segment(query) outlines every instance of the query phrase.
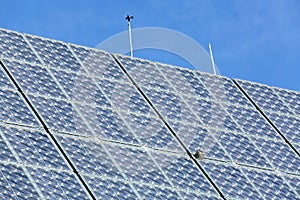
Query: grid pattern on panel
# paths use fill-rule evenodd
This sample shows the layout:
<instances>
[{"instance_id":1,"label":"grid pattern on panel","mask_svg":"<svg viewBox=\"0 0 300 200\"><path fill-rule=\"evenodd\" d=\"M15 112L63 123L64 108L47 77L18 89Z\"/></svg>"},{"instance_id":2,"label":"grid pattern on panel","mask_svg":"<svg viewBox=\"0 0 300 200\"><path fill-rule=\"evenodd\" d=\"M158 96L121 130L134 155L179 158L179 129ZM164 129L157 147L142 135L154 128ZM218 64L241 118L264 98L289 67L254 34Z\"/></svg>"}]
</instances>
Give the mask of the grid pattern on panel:
<instances>
[{"instance_id":1,"label":"grid pattern on panel","mask_svg":"<svg viewBox=\"0 0 300 200\"><path fill-rule=\"evenodd\" d=\"M280 112L285 114L286 115L293 115L293 113L291 110L277 94L272 88L272 87L256 83L246 81L238 80L237 81L238 83L243 89L258 106L259 107L263 110L271 112Z\"/></svg>"},{"instance_id":2,"label":"grid pattern on panel","mask_svg":"<svg viewBox=\"0 0 300 200\"><path fill-rule=\"evenodd\" d=\"M0 161L2 175L7 184L0 189L4 190L2 194L5 199L10 198L11 195L18 195L16 197L23 199L33 199L44 198L48 199L57 198L89 199L88 196L74 174L70 169L59 150L46 133L39 129L27 128L21 126L2 124L0 127L1 142L2 150L6 150L6 154L10 155L10 159L1 158ZM13 192L7 192L10 188Z\"/></svg>"},{"instance_id":3,"label":"grid pattern on panel","mask_svg":"<svg viewBox=\"0 0 300 200\"><path fill-rule=\"evenodd\" d=\"M273 88L273 89L277 94L284 102L294 114L296 114L299 118L300 114L300 94L299 92L287 90L279 88Z\"/></svg>"},{"instance_id":4,"label":"grid pattern on panel","mask_svg":"<svg viewBox=\"0 0 300 200\"><path fill-rule=\"evenodd\" d=\"M255 108L247 98L230 79L223 77L217 77L203 73L198 72L194 73L189 70L157 64L150 63L146 61L121 56L117 56L124 68L166 120L183 143L193 152L200 148L205 154L205 159L217 159L221 161L230 161L240 166L251 166L251 169L279 170L285 173L293 173L298 174L297 164L300 160L297 156L282 140L280 136L264 117ZM230 192L226 195L230 198L246 198L248 193L238 191L237 193ZM252 183L251 195L256 198L263 198L258 188ZM245 186L251 182L248 176L240 170L236 169L236 172L245 179ZM264 147L264 141L269 141L274 144L269 147ZM227 184L230 191L235 190L236 185ZM214 175L208 174L212 177L215 183ZM195 129L200 126L202 130ZM148 74L144 78L142 74ZM290 158L292 163L288 164ZM286 180L282 180L286 185ZM222 192L226 193L223 188Z\"/></svg>"},{"instance_id":5,"label":"grid pattern on panel","mask_svg":"<svg viewBox=\"0 0 300 200\"><path fill-rule=\"evenodd\" d=\"M4 58L16 60L29 62L34 63L40 63L40 62L28 44L24 39L23 35L22 34L12 31L1 29L0 30L0 55L1 59Z\"/></svg>"},{"instance_id":6,"label":"grid pattern on panel","mask_svg":"<svg viewBox=\"0 0 300 200\"><path fill-rule=\"evenodd\" d=\"M2 68L0 72L0 152L0 197L4 199L179 199L299 199L300 161L298 151L300 150L299 135L299 116L300 96L298 92L290 91L239 80L232 80L228 78L205 73L120 55L112 55L104 51L11 31L0 29L0 55ZM204 157L199 158L193 153L201 151ZM293 146L283 140L281 132Z\"/></svg>"},{"instance_id":7,"label":"grid pattern on panel","mask_svg":"<svg viewBox=\"0 0 300 200\"><path fill-rule=\"evenodd\" d=\"M84 178L97 196L102 198L101 194L108 198L109 196L128 195L128 199L137 195L144 198L148 195L140 192L147 188L148 192L154 193L160 197L168 195L171 200L174 196L178 197L180 191L185 191L187 194L201 192L203 196L217 196L215 191L209 183L192 163L189 159L176 153L168 153L164 151L156 151L146 148L140 146L124 145L113 142L105 142L98 140L79 137L60 135L56 135L61 145L66 151L68 156L75 165L78 171ZM164 194L160 194L161 188L169 192ZM115 188L113 192L110 188Z\"/></svg>"}]
</instances>

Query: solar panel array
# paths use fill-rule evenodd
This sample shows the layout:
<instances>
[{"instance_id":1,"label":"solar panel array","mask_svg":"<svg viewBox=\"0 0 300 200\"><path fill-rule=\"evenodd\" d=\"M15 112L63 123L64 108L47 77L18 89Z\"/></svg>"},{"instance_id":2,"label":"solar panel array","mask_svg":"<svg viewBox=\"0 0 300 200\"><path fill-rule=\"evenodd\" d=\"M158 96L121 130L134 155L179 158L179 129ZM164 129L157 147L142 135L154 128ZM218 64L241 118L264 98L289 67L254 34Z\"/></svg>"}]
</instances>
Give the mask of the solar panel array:
<instances>
[{"instance_id":1,"label":"solar panel array","mask_svg":"<svg viewBox=\"0 0 300 200\"><path fill-rule=\"evenodd\" d=\"M0 199L248 199L300 199L300 93L241 80L232 80L228 78L125 56L121 55L114 55L99 50L7 30L0 29L0 57L1 61L0 80L1 113L0 118Z\"/></svg>"}]
</instances>

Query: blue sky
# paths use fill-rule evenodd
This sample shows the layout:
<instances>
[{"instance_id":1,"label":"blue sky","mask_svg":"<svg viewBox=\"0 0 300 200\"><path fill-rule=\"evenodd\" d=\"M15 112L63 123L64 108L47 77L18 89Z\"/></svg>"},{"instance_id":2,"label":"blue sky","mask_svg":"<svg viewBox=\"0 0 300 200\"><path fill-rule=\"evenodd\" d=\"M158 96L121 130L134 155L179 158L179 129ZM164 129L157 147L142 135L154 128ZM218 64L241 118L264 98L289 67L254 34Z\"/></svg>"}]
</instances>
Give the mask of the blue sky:
<instances>
[{"instance_id":1,"label":"blue sky","mask_svg":"<svg viewBox=\"0 0 300 200\"><path fill-rule=\"evenodd\" d=\"M18 1L10 0L2 0L0 10L0 27L87 46L94 47L104 40L111 36L127 29L127 25L124 19L126 14L133 14L135 18L132 23L132 28L149 27L160 27L172 29L188 35L207 49L207 43L212 43L215 61L219 68L221 74L233 78L238 78L257 82L279 87L300 91L300 64L299 60L300 48L300 1L294 0L190 0L183 1L179 0L168 1L158 0L128 1L120 0L116 1L82 0L74 0L70 1L62 0L41 1L35 0ZM145 57L168 62L170 58L170 63L175 64L173 59L165 55L162 59L156 53L145 51Z\"/></svg>"}]
</instances>

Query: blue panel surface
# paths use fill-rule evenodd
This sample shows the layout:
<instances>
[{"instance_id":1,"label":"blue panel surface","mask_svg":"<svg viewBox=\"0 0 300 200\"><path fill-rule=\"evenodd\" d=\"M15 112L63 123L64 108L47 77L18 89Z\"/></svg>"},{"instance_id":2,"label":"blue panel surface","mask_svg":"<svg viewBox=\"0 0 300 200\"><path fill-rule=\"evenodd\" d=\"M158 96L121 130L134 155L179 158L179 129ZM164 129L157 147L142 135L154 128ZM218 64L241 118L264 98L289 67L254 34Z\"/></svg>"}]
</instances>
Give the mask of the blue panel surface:
<instances>
[{"instance_id":1,"label":"blue panel surface","mask_svg":"<svg viewBox=\"0 0 300 200\"><path fill-rule=\"evenodd\" d=\"M109 53L95 49L84 47L79 46L75 45L71 45L71 47L78 58L82 64L89 74L98 78L102 79L104 78L117 80L126 82L129 81L126 76L117 64Z\"/></svg>"},{"instance_id":2,"label":"blue panel surface","mask_svg":"<svg viewBox=\"0 0 300 200\"><path fill-rule=\"evenodd\" d=\"M186 69L182 68L178 68L171 66L167 65L157 64L157 66L160 70L165 76L170 83L174 86L175 90L183 95L189 95L194 97L205 98L210 98L210 95L208 91L205 87L204 85L191 70Z\"/></svg>"},{"instance_id":3,"label":"blue panel surface","mask_svg":"<svg viewBox=\"0 0 300 200\"><path fill-rule=\"evenodd\" d=\"M113 162L109 157L108 152L104 150L102 145L99 142L97 143L95 138L89 139L81 139L73 137L65 137L57 135L56 137L60 143L62 147L66 152L71 161L75 166L79 172L85 174L89 174L92 176L102 176L114 178L122 178L121 174L117 168L113 163Z\"/></svg>"},{"instance_id":4,"label":"blue panel surface","mask_svg":"<svg viewBox=\"0 0 300 200\"><path fill-rule=\"evenodd\" d=\"M133 191L129 184L125 182L121 181L112 180L108 179L104 180L100 178L96 177L85 176L86 183L91 187L93 194L94 192L98 199L136 199L138 198L136 194Z\"/></svg>"},{"instance_id":5,"label":"blue panel surface","mask_svg":"<svg viewBox=\"0 0 300 200\"><path fill-rule=\"evenodd\" d=\"M237 104L243 106L247 106L251 107L252 106L245 96L239 90L235 85L232 80L228 79L229 78L219 76L215 76L210 74L199 72L195 72L199 78L205 85L205 86L209 91L212 97L218 101L220 101L226 104L230 103L231 104Z\"/></svg>"},{"instance_id":6,"label":"blue panel surface","mask_svg":"<svg viewBox=\"0 0 300 200\"><path fill-rule=\"evenodd\" d=\"M126 123L135 135L138 140L139 138L139 143L146 146L153 148L165 149L171 151L181 151L180 145L176 142L176 140L172 135L172 134L166 127L162 122L162 121L157 118L144 115L139 115L131 113L127 113L124 112L120 113L124 119Z\"/></svg>"},{"instance_id":7,"label":"blue panel surface","mask_svg":"<svg viewBox=\"0 0 300 200\"><path fill-rule=\"evenodd\" d=\"M182 155L160 153L158 152L156 153L151 153L152 156L156 161L173 184L177 188L181 190L189 190L200 193L204 193L207 195L218 195L214 189L209 182L196 166L192 162L189 158Z\"/></svg>"},{"instance_id":8,"label":"blue panel surface","mask_svg":"<svg viewBox=\"0 0 300 200\"><path fill-rule=\"evenodd\" d=\"M294 189L297 194L300 195L300 177L299 175L297 176L287 175L283 177L290 186L290 187Z\"/></svg>"},{"instance_id":9,"label":"blue panel surface","mask_svg":"<svg viewBox=\"0 0 300 200\"><path fill-rule=\"evenodd\" d=\"M167 90L172 91L173 89L171 86L155 66L154 64L149 61L136 59L133 59L129 57L121 56L117 56L118 59L130 75L137 83L140 87L148 87L161 90Z\"/></svg>"},{"instance_id":10,"label":"blue panel surface","mask_svg":"<svg viewBox=\"0 0 300 200\"><path fill-rule=\"evenodd\" d=\"M17 154L23 164L37 165L38 166L47 167L57 169L69 169L65 161L59 153L58 150L50 140L50 138L44 133L35 130L21 129L21 127L16 128L10 127L6 127L0 126L1 130L9 142L11 146Z\"/></svg>"},{"instance_id":11,"label":"blue panel surface","mask_svg":"<svg viewBox=\"0 0 300 200\"><path fill-rule=\"evenodd\" d=\"M0 29L0 58L14 59L15 60L24 61L34 63L40 63L40 62L32 50L23 38L21 34L16 32Z\"/></svg>"},{"instance_id":12,"label":"blue panel surface","mask_svg":"<svg viewBox=\"0 0 300 200\"><path fill-rule=\"evenodd\" d=\"M28 170L39 188L47 200L48 199L90 199L78 181L75 177L75 175L70 172L58 171L52 170L54 171L47 169L48 170L36 168L28 168Z\"/></svg>"},{"instance_id":13,"label":"blue panel surface","mask_svg":"<svg viewBox=\"0 0 300 200\"><path fill-rule=\"evenodd\" d=\"M29 97L31 101L41 116L47 124L48 125L50 129L66 132L70 132L79 134L88 135L90 134L87 127L86 126L83 122L82 119L73 107L71 103L66 101L49 98L46 98L42 96L37 96L29 95Z\"/></svg>"},{"instance_id":14,"label":"blue panel surface","mask_svg":"<svg viewBox=\"0 0 300 200\"><path fill-rule=\"evenodd\" d=\"M228 156L224 151L219 142L219 138L221 133L221 131L210 129L209 130L201 126L190 125L190 124L177 123L173 128L173 129L177 135L184 144L189 150L190 152L195 153L197 150L201 150L204 154L205 159L206 158L222 160L226 160L227 161L231 159Z\"/></svg>"},{"instance_id":15,"label":"blue panel surface","mask_svg":"<svg viewBox=\"0 0 300 200\"><path fill-rule=\"evenodd\" d=\"M264 156L252 142L249 138L243 135L239 134L235 134L227 132L221 132L220 134L219 141L221 144L226 150L229 153L233 160L239 164L244 164L258 167L263 168L271 168L270 164L268 162Z\"/></svg>"},{"instance_id":16,"label":"blue panel surface","mask_svg":"<svg viewBox=\"0 0 300 200\"><path fill-rule=\"evenodd\" d=\"M186 102L193 111L193 112L197 114L198 118L202 121L204 126L208 127L212 127L216 129L226 130L239 132L241 131L237 124L234 122L233 118L234 117L229 115L223 107L228 105L222 105L215 101L211 101L203 99L197 99L193 97L185 97Z\"/></svg>"},{"instance_id":17,"label":"blue panel surface","mask_svg":"<svg viewBox=\"0 0 300 200\"><path fill-rule=\"evenodd\" d=\"M226 107L228 113L232 116L233 116L238 125L243 129L243 131L247 133L252 136L268 137L274 139L282 139L279 135L263 117L257 110L252 109L244 107L243 107L230 106Z\"/></svg>"},{"instance_id":18,"label":"blue panel surface","mask_svg":"<svg viewBox=\"0 0 300 200\"><path fill-rule=\"evenodd\" d=\"M9 198L18 199L38 199L40 198L37 192L28 178L21 167L15 165L7 164L0 163L0 178L1 182L5 180L6 184L0 184L1 188L0 191L9 191L2 194L3 197L4 195L4 199L11 199ZM13 191L13 193L10 192Z\"/></svg>"},{"instance_id":19,"label":"blue panel surface","mask_svg":"<svg viewBox=\"0 0 300 200\"><path fill-rule=\"evenodd\" d=\"M19 93L14 91L2 89L0 87L0 107L1 109L0 120L7 122L21 124L33 126L38 126L38 122L29 109L27 105Z\"/></svg>"},{"instance_id":20,"label":"blue panel surface","mask_svg":"<svg viewBox=\"0 0 300 200\"><path fill-rule=\"evenodd\" d=\"M126 175L129 181L141 182L147 184L152 184L166 186L170 186L170 184L146 151L142 149L138 148L131 148L123 146L115 145L105 144L105 148L108 149L112 156L115 161Z\"/></svg>"},{"instance_id":21,"label":"blue panel surface","mask_svg":"<svg viewBox=\"0 0 300 200\"><path fill-rule=\"evenodd\" d=\"M36 94L54 97L62 98L66 98L64 94L62 92L59 87L47 71L46 69L40 66L32 64L17 62L19 61L13 61L5 60L4 63L5 65L12 74L12 75L22 89L23 92Z\"/></svg>"},{"instance_id":22,"label":"blue panel surface","mask_svg":"<svg viewBox=\"0 0 300 200\"><path fill-rule=\"evenodd\" d=\"M6 73L2 68L2 65L0 68L1 68L0 71L0 87L4 89L8 88L12 89L14 88L13 84Z\"/></svg>"},{"instance_id":23,"label":"blue panel surface","mask_svg":"<svg viewBox=\"0 0 300 200\"><path fill-rule=\"evenodd\" d=\"M290 109L295 114L298 116L300 116L300 93L295 91L291 91L278 88L273 88L273 89L277 94L284 102Z\"/></svg>"},{"instance_id":24,"label":"blue panel surface","mask_svg":"<svg viewBox=\"0 0 300 200\"><path fill-rule=\"evenodd\" d=\"M98 106L103 106L110 107L111 105L101 91L93 81L91 78L84 74L82 74L51 69L51 71L58 81L68 96L70 100L82 103L91 104L95 104Z\"/></svg>"},{"instance_id":25,"label":"blue panel surface","mask_svg":"<svg viewBox=\"0 0 300 200\"><path fill-rule=\"evenodd\" d=\"M89 105L84 105L76 104L83 117L87 122L89 126L93 132L93 136L99 137L103 139L118 141L120 142L127 143L137 144L138 142L136 138L129 129L116 111L106 108L87 106Z\"/></svg>"},{"instance_id":26,"label":"blue panel surface","mask_svg":"<svg viewBox=\"0 0 300 200\"><path fill-rule=\"evenodd\" d=\"M172 121L183 122L189 123L192 124L199 124L200 122L183 100L182 100L178 94L173 93L165 91L158 91L151 89L144 89L144 91L146 95L156 108L164 117L168 122L172 124Z\"/></svg>"},{"instance_id":27,"label":"blue panel surface","mask_svg":"<svg viewBox=\"0 0 300 200\"><path fill-rule=\"evenodd\" d=\"M160 200L169 199L181 199L176 192L177 191L172 190L169 188L152 187L145 185L138 184L134 184L134 186L140 195L142 199L162 199Z\"/></svg>"},{"instance_id":28,"label":"blue panel surface","mask_svg":"<svg viewBox=\"0 0 300 200\"><path fill-rule=\"evenodd\" d=\"M280 176L273 173L255 170L251 170L243 169L243 170L247 175L251 181L256 187L260 191L264 198L269 199L297 199L297 196L287 184Z\"/></svg>"},{"instance_id":29,"label":"blue panel surface","mask_svg":"<svg viewBox=\"0 0 300 200\"><path fill-rule=\"evenodd\" d=\"M139 93L138 91L133 85L127 84L123 82L119 82L108 80L98 80L99 87L101 88L106 95L109 100L109 101L113 103L115 109L125 111L137 113L148 114L153 114L153 112L149 105L145 100Z\"/></svg>"},{"instance_id":30,"label":"blue panel surface","mask_svg":"<svg viewBox=\"0 0 300 200\"><path fill-rule=\"evenodd\" d=\"M295 173L299 174L300 172L300 161L299 157L288 145L288 144L283 141L269 140L268 139L254 138L254 140L257 146L265 155L269 160L274 167L279 169L283 171Z\"/></svg>"},{"instance_id":31,"label":"blue panel surface","mask_svg":"<svg viewBox=\"0 0 300 200\"><path fill-rule=\"evenodd\" d=\"M279 130L288 140L291 143L300 143L300 119L292 116L288 116L274 113L271 113L267 112L267 115L272 122Z\"/></svg>"},{"instance_id":32,"label":"blue panel surface","mask_svg":"<svg viewBox=\"0 0 300 200\"><path fill-rule=\"evenodd\" d=\"M14 156L9 148L7 144L4 140L2 136L0 138L0 152L1 150L0 154L1 154L0 158L0 162L6 161L7 162L17 162L16 158Z\"/></svg>"},{"instance_id":33,"label":"blue panel surface","mask_svg":"<svg viewBox=\"0 0 300 200\"><path fill-rule=\"evenodd\" d=\"M222 191L226 198L233 199L244 199L248 198L251 199L262 199L262 198L258 192L250 183L240 169L236 167L224 164L217 162L202 162L202 165L209 175L220 189Z\"/></svg>"},{"instance_id":34,"label":"blue panel surface","mask_svg":"<svg viewBox=\"0 0 300 200\"><path fill-rule=\"evenodd\" d=\"M238 84L241 85L242 88L258 106L264 110L275 112L281 112L287 114L292 114L291 110L287 107L284 103L277 95L272 89L271 87L264 85L246 81L238 80Z\"/></svg>"},{"instance_id":35,"label":"blue panel surface","mask_svg":"<svg viewBox=\"0 0 300 200\"><path fill-rule=\"evenodd\" d=\"M26 37L35 50L43 61L44 64L49 67L71 71L83 71L83 70L79 63L68 48L67 45L61 42L56 41L42 38L36 36L26 35Z\"/></svg>"}]
</instances>

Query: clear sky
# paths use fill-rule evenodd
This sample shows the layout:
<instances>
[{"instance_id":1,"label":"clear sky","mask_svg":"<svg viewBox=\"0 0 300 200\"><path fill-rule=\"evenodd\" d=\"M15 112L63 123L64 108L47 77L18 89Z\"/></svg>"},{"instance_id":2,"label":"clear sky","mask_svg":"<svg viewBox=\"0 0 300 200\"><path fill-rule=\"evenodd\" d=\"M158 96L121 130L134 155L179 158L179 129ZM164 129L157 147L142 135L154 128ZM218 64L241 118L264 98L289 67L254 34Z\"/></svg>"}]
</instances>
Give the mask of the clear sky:
<instances>
[{"instance_id":1,"label":"clear sky","mask_svg":"<svg viewBox=\"0 0 300 200\"><path fill-rule=\"evenodd\" d=\"M94 47L107 38L128 28L124 17L128 14L134 15L135 19L132 23L132 28L147 27L160 27L172 29L188 35L206 48L208 43L212 44L216 63L222 75L234 78L238 78L294 90L300 91L300 54L300 1L296 0L168 0L142 0L138 1L112 0L24 0L1 0L0 13L0 27L87 46ZM145 51L144 54L150 53L148 58L155 57L153 53Z\"/></svg>"}]
</instances>

